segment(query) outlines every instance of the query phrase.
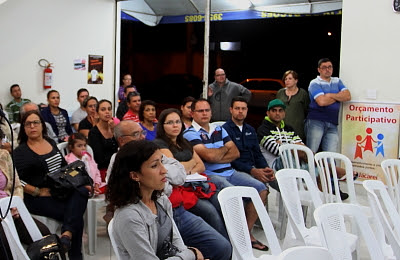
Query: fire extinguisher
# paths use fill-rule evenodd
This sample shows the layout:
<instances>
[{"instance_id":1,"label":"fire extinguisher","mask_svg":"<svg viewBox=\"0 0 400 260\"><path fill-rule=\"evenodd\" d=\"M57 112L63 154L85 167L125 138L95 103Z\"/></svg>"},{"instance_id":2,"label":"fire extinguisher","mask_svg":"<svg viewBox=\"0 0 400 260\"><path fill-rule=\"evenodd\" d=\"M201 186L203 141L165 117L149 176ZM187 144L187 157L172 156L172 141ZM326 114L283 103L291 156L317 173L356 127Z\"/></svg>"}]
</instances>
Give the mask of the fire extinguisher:
<instances>
[{"instance_id":1,"label":"fire extinguisher","mask_svg":"<svg viewBox=\"0 0 400 260\"><path fill-rule=\"evenodd\" d=\"M43 74L43 88L46 89L50 89L52 86L52 74L51 63L44 59L42 59L38 62L40 66L45 68Z\"/></svg>"}]
</instances>

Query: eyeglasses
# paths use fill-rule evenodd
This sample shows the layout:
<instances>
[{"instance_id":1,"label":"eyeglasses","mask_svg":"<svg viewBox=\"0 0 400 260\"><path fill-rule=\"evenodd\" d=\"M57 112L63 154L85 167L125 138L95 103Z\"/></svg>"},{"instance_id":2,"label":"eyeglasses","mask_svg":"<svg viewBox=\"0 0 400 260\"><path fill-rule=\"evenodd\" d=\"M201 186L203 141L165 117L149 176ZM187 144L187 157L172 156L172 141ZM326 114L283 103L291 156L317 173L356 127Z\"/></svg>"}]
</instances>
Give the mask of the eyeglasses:
<instances>
[{"instance_id":1,"label":"eyeglasses","mask_svg":"<svg viewBox=\"0 0 400 260\"><path fill-rule=\"evenodd\" d=\"M198 110L194 110L194 112L202 113L207 112L207 113L211 111L211 109L200 109Z\"/></svg>"},{"instance_id":2,"label":"eyeglasses","mask_svg":"<svg viewBox=\"0 0 400 260\"><path fill-rule=\"evenodd\" d=\"M334 68L331 66L323 66L319 68L323 70L328 70L329 69L330 70Z\"/></svg>"},{"instance_id":3,"label":"eyeglasses","mask_svg":"<svg viewBox=\"0 0 400 260\"><path fill-rule=\"evenodd\" d=\"M91 104L93 105L87 105L87 107L92 108L96 108L97 105L95 104Z\"/></svg>"},{"instance_id":4,"label":"eyeglasses","mask_svg":"<svg viewBox=\"0 0 400 260\"><path fill-rule=\"evenodd\" d=\"M134 137L136 139L140 137L141 135L145 136L147 135L147 131L145 130L141 131L134 132L131 134L125 135L121 135L121 137L130 136L130 137Z\"/></svg>"},{"instance_id":5,"label":"eyeglasses","mask_svg":"<svg viewBox=\"0 0 400 260\"><path fill-rule=\"evenodd\" d=\"M218 74L214 75L218 77L219 76L225 76L225 74Z\"/></svg>"},{"instance_id":6,"label":"eyeglasses","mask_svg":"<svg viewBox=\"0 0 400 260\"><path fill-rule=\"evenodd\" d=\"M24 124L25 127L29 127L33 125L35 127L41 124L41 121L39 120L36 120L32 121L26 121Z\"/></svg>"},{"instance_id":7,"label":"eyeglasses","mask_svg":"<svg viewBox=\"0 0 400 260\"><path fill-rule=\"evenodd\" d=\"M182 124L182 121L181 120L177 120L175 121L171 120L166 122L163 124L169 125L170 125L170 126L175 124L178 125Z\"/></svg>"}]
</instances>

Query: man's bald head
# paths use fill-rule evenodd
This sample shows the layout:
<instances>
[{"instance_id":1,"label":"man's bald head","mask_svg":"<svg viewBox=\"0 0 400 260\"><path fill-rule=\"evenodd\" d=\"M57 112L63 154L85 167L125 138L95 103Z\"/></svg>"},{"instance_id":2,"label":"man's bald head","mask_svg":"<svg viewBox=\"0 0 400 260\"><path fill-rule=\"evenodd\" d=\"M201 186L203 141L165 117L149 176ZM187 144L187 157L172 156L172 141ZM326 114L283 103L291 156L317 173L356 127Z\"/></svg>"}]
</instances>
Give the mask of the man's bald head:
<instances>
[{"instance_id":1,"label":"man's bald head","mask_svg":"<svg viewBox=\"0 0 400 260\"><path fill-rule=\"evenodd\" d=\"M131 120L124 120L126 121L122 121L117 125L115 126L114 131L114 137L116 138L119 145L121 147L125 144L131 141L137 140L141 140L145 139L145 133L139 124Z\"/></svg>"}]
</instances>

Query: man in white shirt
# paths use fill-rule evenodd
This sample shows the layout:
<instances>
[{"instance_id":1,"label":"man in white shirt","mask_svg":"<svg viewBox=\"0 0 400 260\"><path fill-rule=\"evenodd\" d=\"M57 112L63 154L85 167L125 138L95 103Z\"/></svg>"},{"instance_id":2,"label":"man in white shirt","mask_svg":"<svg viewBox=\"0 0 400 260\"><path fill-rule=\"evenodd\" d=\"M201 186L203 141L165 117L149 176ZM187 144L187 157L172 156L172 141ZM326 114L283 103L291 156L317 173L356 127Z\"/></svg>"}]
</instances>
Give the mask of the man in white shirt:
<instances>
[{"instance_id":1,"label":"man in white shirt","mask_svg":"<svg viewBox=\"0 0 400 260\"><path fill-rule=\"evenodd\" d=\"M71 124L75 130L76 131L78 131L78 129L80 121L84 119L87 115L87 113L83 105L84 101L89 95L88 89L82 88L77 91L77 100L80 104L80 106L77 110L73 112L71 119Z\"/></svg>"}]
</instances>

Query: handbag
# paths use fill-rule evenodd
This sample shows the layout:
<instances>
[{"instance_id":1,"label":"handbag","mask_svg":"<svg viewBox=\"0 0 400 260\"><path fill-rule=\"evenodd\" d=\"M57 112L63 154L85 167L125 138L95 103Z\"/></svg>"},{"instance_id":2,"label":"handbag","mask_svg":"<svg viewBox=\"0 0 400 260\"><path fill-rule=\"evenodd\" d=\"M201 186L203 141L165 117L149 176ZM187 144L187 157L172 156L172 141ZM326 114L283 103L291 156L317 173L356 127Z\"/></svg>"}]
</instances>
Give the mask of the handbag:
<instances>
[{"instance_id":1,"label":"handbag","mask_svg":"<svg viewBox=\"0 0 400 260\"><path fill-rule=\"evenodd\" d=\"M94 193L93 181L87 172L85 166L84 162L77 160L63 167L58 170L48 174L49 179L51 184L50 192L53 197L62 200L67 199L74 189L80 192L84 196L88 196L82 193L78 188L82 186L91 185L91 191L89 197L93 197Z\"/></svg>"},{"instance_id":2,"label":"handbag","mask_svg":"<svg viewBox=\"0 0 400 260\"><path fill-rule=\"evenodd\" d=\"M27 249L26 250L27 254L31 260L42 260L46 259L53 260L66 260L65 255L62 249L62 246L60 240L58 236L54 234L51 234L46 236L39 240L35 241L29 245Z\"/></svg>"}]
</instances>

